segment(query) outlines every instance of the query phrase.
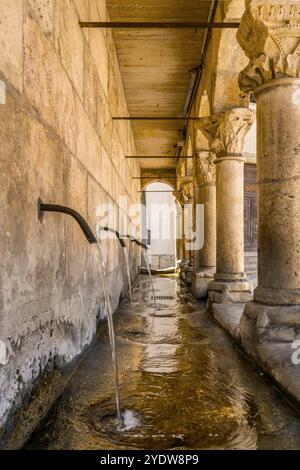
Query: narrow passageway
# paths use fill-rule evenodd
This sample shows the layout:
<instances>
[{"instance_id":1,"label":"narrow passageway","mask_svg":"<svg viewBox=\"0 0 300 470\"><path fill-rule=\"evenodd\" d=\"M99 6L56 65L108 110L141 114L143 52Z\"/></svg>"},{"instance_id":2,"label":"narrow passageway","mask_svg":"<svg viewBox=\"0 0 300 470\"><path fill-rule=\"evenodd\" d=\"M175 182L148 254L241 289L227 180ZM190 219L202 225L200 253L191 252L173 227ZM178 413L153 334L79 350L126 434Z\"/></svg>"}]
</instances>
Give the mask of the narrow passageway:
<instances>
[{"instance_id":1,"label":"narrow passageway","mask_svg":"<svg viewBox=\"0 0 300 470\"><path fill-rule=\"evenodd\" d=\"M114 398L113 371L109 341L105 325L100 329L98 338L47 417L25 447L29 449L223 449L299 449L300 420L298 412L287 402L264 374L245 359L227 334L214 322L203 303L198 303L174 277L155 277L154 281L158 304L158 310L153 305L151 285L147 277L140 276L133 293L133 308L126 302L121 304L114 317L119 362L121 406L130 413L132 427L121 433L112 424L111 416L115 408Z\"/></svg>"}]
</instances>

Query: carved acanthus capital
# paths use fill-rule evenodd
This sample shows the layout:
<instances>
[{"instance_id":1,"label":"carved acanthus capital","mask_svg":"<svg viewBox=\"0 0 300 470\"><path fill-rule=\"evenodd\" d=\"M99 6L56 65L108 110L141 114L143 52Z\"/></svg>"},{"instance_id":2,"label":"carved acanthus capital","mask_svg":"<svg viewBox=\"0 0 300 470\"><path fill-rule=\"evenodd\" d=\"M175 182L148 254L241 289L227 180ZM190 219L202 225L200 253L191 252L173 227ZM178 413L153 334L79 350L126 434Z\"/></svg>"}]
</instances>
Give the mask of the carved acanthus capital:
<instances>
[{"instance_id":1,"label":"carved acanthus capital","mask_svg":"<svg viewBox=\"0 0 300 470\"><path fill-rule=\"evenodd\" d=\"M245 138L255 119L255 112L245 108L235 108L231 110L223 113L219 113L201 121L202 130L209 140L211 145L211 149L216 155L218 157L241 154L244 146Z\"/></svg>"},{"instance_id":2,"label":"carved acanthus capital","mask_svg":"<svg viewBox=\"0 0 300 470\"><path fill-rule=\"evenodd\" d=\"M176 191L172 191L174 192L172 193L176 200L179 204L181 206L185 205L184 204L183 197L182 197L183 195L181 191L179 190L174 190Z\"/></svg>"},{"instance_id":3,"label":"carved acanthus capital","mask_svg":"<svg viewBox=\"0 0 300 470\"><path fill-rule=\"evenodd\" d=\"M216 168L214 162L215 157L213 153L209 151L196 150L194 159L195 169L195 177L198 185L209 184L216 184Z\"/></svg>"},{"instance_id":4,"label":"carved acanthus capital","mask_svg":"<svg viewBox=\"0 0 300 470\"><path fill-rule=\"evenodd\" d=\"M186 204L191 203L191 202L193 198L193 182L192 177L181 177L179 181L179 189L173 192L173 194L176 199L179 203L179 204L183 206Z\"/></svg>"},{"instance_id":5,"label":"carved acanthus capital","mask_svg":"<svg viewBox=\"0 0 300 470\"><path fill-rule=\"evenodd\" d=\"M239 80L240 87L242 91L249 92L254 91L256 87L261 85L267 81L277 78L289 77L300 78L300 4L299 0L246 0L246 9L241 21L237 36L238 41L250 61L249 65L240 73Z\"/></svg>"}]
</instances>

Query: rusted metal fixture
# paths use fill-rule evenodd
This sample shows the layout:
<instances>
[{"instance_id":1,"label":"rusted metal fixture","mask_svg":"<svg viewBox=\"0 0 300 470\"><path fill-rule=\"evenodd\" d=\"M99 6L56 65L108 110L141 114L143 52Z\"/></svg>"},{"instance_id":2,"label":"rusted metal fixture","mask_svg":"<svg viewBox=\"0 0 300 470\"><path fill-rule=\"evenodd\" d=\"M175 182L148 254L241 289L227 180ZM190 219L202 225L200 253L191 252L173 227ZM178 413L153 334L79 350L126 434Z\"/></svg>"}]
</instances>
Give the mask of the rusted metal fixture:
<instances>
[{"instance_id":1,"label":"rusted metal fixture","mask_svg":"<svg viewBox=\"0 0 300 470\"><path fill-rule=\"evenodd\" d=\"M38 205L39 217L41 218L43 212L54 212L66 214L74 218L79 225L85 236L87 240L91 245L97 243L97 239L94 234L90 227L86 221L81 214L74 210L68 207L60 205L51 204L47 204L43 203L41 199L38 200Z\"/></svg>"}]
</instances>

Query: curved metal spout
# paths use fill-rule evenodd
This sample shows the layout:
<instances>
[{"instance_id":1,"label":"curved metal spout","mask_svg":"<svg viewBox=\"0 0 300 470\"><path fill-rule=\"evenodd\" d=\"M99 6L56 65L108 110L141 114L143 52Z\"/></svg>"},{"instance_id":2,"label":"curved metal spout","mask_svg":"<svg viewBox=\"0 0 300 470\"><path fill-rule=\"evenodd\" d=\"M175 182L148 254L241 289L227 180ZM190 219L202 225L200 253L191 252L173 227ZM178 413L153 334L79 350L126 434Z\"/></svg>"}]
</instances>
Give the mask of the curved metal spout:
<instances>
[{"instance_id":1,"label":"curved metal spout","mask_svg":"<svg viewBox=\"0 0 300 470\"><path fill-rule=\"evenodd\" d=\"M117 230L107 227L100 227L99 230L107 231L115 234L118 239L120 244L122 248L125 248L126 246L125 242L120 236L119 232Z\"/></svg>"},{"instance_id":2,"label":"curved metal spout","mask_svg":"<svg viewBox=\"0 0 300 470\"><path fill-rule=\"evenodd\" d=\"M69 215L74 218L79 225L89 243L93 244L97 243L97 239L85 219L76 211L68 207L59 205L49 204L44 204L40 199L38 202L38 208L39 212L52 212L63 213Z\"/></svg>"},{"instance_id":3,"label":"curved metal spout","mask_svg":"<svg viewBox=\"0 0 300 470\"><path fill-rule=\"evenodd\" d=\"M148 247L143 243L138 240L134 237L130 235L125 236L130 239L130 241L135 243L139 246L146 250L148 250Z\"/></svg>"}]
</instances>

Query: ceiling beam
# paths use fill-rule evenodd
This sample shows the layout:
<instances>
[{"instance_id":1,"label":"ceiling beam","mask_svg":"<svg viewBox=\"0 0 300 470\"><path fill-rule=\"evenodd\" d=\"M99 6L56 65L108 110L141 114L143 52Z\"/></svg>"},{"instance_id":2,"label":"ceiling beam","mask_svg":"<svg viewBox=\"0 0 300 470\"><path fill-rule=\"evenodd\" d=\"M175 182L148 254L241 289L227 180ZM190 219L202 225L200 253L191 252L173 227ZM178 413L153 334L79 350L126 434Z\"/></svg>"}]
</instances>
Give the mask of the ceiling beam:
<instances>
[{"instance_id":1,"label":"ceiling beam","mask_svg":"<svg viewBox=\"0 0 300 470\"><path fill-rule=\"evenodd\" d=\"M145 121L181 121L192 120L194 121L199 120L203 120L203 117L179 117L169 116L171 117L166 116L162 117L156 116L134 116L128 117L120 116L116 116L111 118L113 119L111 120L115 120L136 121L140 121L138 120Z\"/></svg>"},{"instance_id":2,"label":"ceiling beam","mask_svg":"<svg viewBox=\"0 0 300 470\"><path fill-rule=\"evenodd\" d=\"M175 191L173 190L160 190L162 191L156 190L151 190L153 191L149 190L151 191L147 190L141 190L140 192L140 190L136 192L141 193L145 192L150 193L172 193Z\"/></svg>"},{"instance_id":3,"label":"ceiling beam","mask_svg":"<svg viewBox=\"0 0 300 470\"><path fill-rule=\"evenodd\" d=\"M176 158L177 159L190 159L194 157L190 156L182 156L178 157L174 155L170 156L125 156L125 159L159 159L163 161L164 160Z\"/></svg>"},{"instance_id":4,"label":"ceiling beam","mask_svg":"<svg viewBox=\"0 0 300 470\"><path fill-rule=\"evenodd\" d=\"M176 176L160 175L156 175L158 176L152 175L154 176L144 176L136 177L132 177L132 179L163 179L178 179L178 177Z\"/></svg>"},{"instance_id":5,"label":"ceiling beam","mask_svg":"<svg viewBox=\"0 0 300 470\"><path fill-rule=\"evenodd\" d=\"M84 22L80 21L79 23L81 28L90 28L131 29L230 29L228 28L235 29L239 28L240 23L236 22L217 22L213 23L207 22Z\"/></svg>"}]
</instances>

